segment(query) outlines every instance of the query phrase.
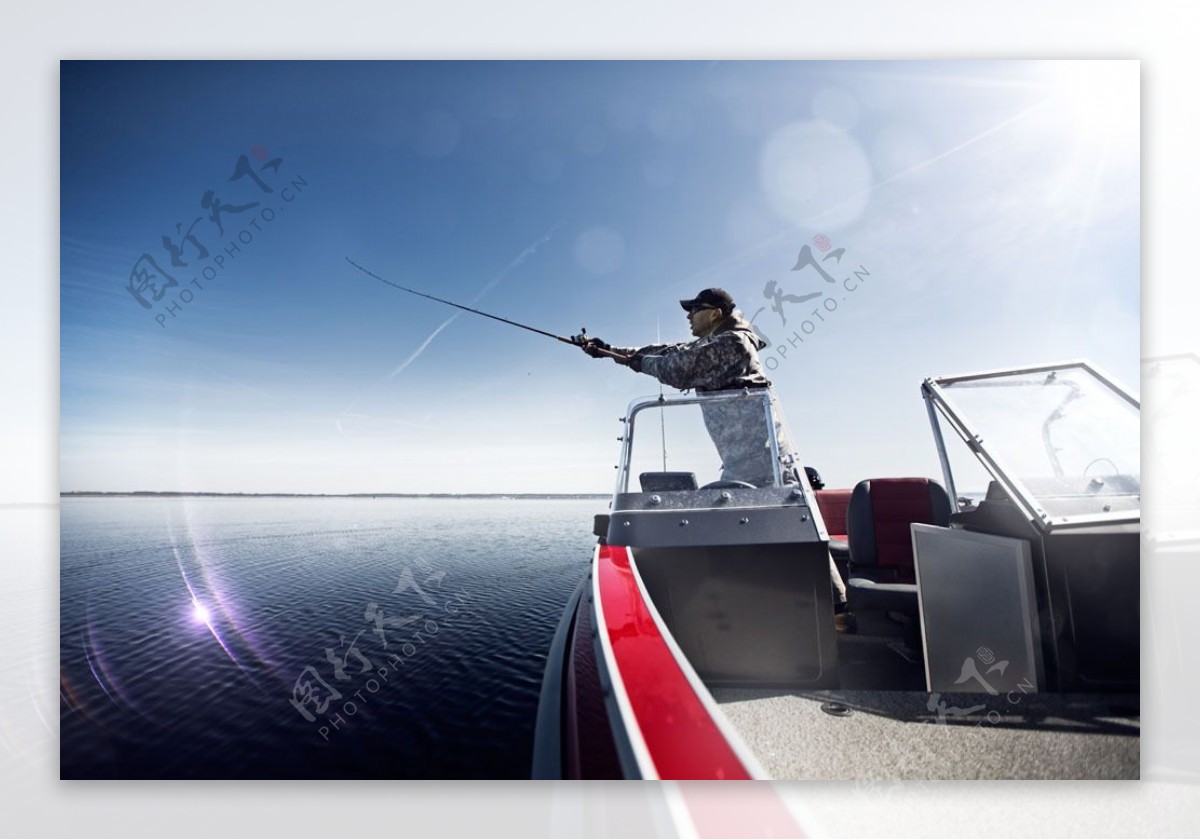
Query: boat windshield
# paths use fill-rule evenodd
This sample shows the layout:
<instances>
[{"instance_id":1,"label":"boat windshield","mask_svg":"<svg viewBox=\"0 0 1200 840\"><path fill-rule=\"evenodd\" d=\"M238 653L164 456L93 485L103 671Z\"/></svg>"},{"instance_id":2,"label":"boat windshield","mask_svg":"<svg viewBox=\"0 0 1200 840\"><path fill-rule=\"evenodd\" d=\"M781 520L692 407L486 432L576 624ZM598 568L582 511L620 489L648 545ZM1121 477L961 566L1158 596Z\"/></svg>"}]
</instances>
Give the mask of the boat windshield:
<instances>
[{"instance_id":1,"label":"boat windshield","mask_svg":"<svg viewBox=\"0 0 1200 840\"><path fill-rule=\"evenodd\" d=\"M662 399L648 398L631 404L625 437L626 443L618 492L652 492L694 489L708 485L767 487L785 483L792 473L791 447L778 423L777 414L771 415L772 396L766 391L732 391ZM768 423L768 417L774 417L776 423Z\"/></svg>"},{"instance_id":2,"label":"boat windshield","mask_svg":"<svg viewBox=\"0 0 1200 840\"><path fill-rule=\"evenodd\" d=\"M937 407L971 446L990 473L1020 497L1045 525L1113 518L1113 514L1137 515L1140 508L1139 402L1081 362L1058 366L929 380Z\"/></svg>"}]
</instances>

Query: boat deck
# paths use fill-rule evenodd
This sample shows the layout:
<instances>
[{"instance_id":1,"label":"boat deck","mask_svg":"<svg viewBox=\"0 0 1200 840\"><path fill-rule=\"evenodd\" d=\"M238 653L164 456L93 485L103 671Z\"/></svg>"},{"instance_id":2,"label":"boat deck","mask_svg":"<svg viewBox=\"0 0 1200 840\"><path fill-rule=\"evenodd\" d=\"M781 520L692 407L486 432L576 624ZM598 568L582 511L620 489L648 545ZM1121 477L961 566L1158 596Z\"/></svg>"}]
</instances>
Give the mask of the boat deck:
<instances>
[{"instance_id":1,"label":"boat deck","mask_svg":"<svg viewBox=\"0 0 1200 840\"><path fill-rule=\"evenodd\" d=\"M775 779L1139 779L1140 700L1138 695L1084 694L930 694L925 691L921 658L885 627L860 627L859 634L838 637L842 689L830 691L792 691L776 689L711 688L712 696L768 772ZM841 716L821 709L828 703L841 704Z\"/></svg>"}]
</instances>

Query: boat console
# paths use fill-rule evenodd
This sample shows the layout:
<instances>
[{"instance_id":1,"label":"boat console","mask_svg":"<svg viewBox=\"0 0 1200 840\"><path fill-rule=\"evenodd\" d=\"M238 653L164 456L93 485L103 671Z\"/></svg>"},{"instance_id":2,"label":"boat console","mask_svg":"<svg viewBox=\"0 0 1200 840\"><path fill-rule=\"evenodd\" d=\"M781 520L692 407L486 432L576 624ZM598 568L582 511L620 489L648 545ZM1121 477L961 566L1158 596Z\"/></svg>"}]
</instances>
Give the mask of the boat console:
<instances>
[{"instance_id":1,"label":"boat console","mask_svg":"<svg viewBox=\"0 0 1200 840\"><path fill-rule=\"evenodd\" d=\"M827 534L808 479L798 463L769 390L759 389L634 400L624 418L623 445L611 513L598 523L597 532L608 545L627 547L646 592L693 668L706 685L808 688L836 688L838 671Z\"/></svg>"}]
</instances>

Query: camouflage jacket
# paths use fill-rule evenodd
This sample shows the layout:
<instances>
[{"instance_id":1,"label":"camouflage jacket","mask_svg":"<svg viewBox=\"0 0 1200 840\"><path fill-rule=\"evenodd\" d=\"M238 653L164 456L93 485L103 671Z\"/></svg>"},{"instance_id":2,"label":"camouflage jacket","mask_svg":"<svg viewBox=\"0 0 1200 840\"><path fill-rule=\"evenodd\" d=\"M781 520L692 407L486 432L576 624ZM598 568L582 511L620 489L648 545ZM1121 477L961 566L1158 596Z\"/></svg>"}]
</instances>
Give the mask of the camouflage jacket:
<instances>
[{"instance_id":1,"label":"camouflage jacket","mask_svg":"<svg viewBox=\"0 0 1200 840\"><path fill-rule=\"evenodd\" d=\"M740 314L735 312L724 320L710 335L690 342L667 345L651 345L635 348L612 347L616 353L639 356L643 372L665 384L682 390L693 389L698 392L767 387L771 384L764 375L757 351L767 344Z\"/></svg>"},{"instance_id":2,"label":"camouflage jacket","mask_svg":"<svg viewBox=\"0 0 1200 840\"><path fill-rule=\"evenodd\" d=\"M618 354L639 356L643 372L670 386L683 390L693 389L699 393L734 390L770 388L770 384L763 372L757 351L767 344L736 311L721 323L710 335L691 342L668 345L651 345L635 348L612 347ZM721 479L745 481L760 487L772 483L773 475L765 412L759 399L743 401L721 401L701 406L706 427L722 461ZM791 463L793 449L782 427L775 399L771 393L771 408L780 455L785 465ZM796 479L785 466L785 482L792 483Z\"/></svg>"}]
</instances>

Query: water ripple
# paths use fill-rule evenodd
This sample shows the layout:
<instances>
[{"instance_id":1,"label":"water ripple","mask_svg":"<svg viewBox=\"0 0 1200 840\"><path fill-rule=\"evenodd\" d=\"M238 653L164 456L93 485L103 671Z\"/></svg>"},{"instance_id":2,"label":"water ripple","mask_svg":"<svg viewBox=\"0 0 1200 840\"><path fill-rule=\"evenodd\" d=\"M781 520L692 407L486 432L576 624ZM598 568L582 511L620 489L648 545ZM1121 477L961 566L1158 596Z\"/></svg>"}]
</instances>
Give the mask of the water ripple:
<instances>
[{"instance_id":1,"label":"water ripple","mask_svg":"<svg viewBox=\"0 0 1200 840\"><path fill-rule=\"evenodd\" d=\"M62 778L522 778L528 773L533 724L545 655L564 605L592 553L591 520L602 501L373 499L153 499L83 498L63 500L61 548ZM304 673L328 706L292 706L293 690Z\"/></svg>"}]
</instances>

